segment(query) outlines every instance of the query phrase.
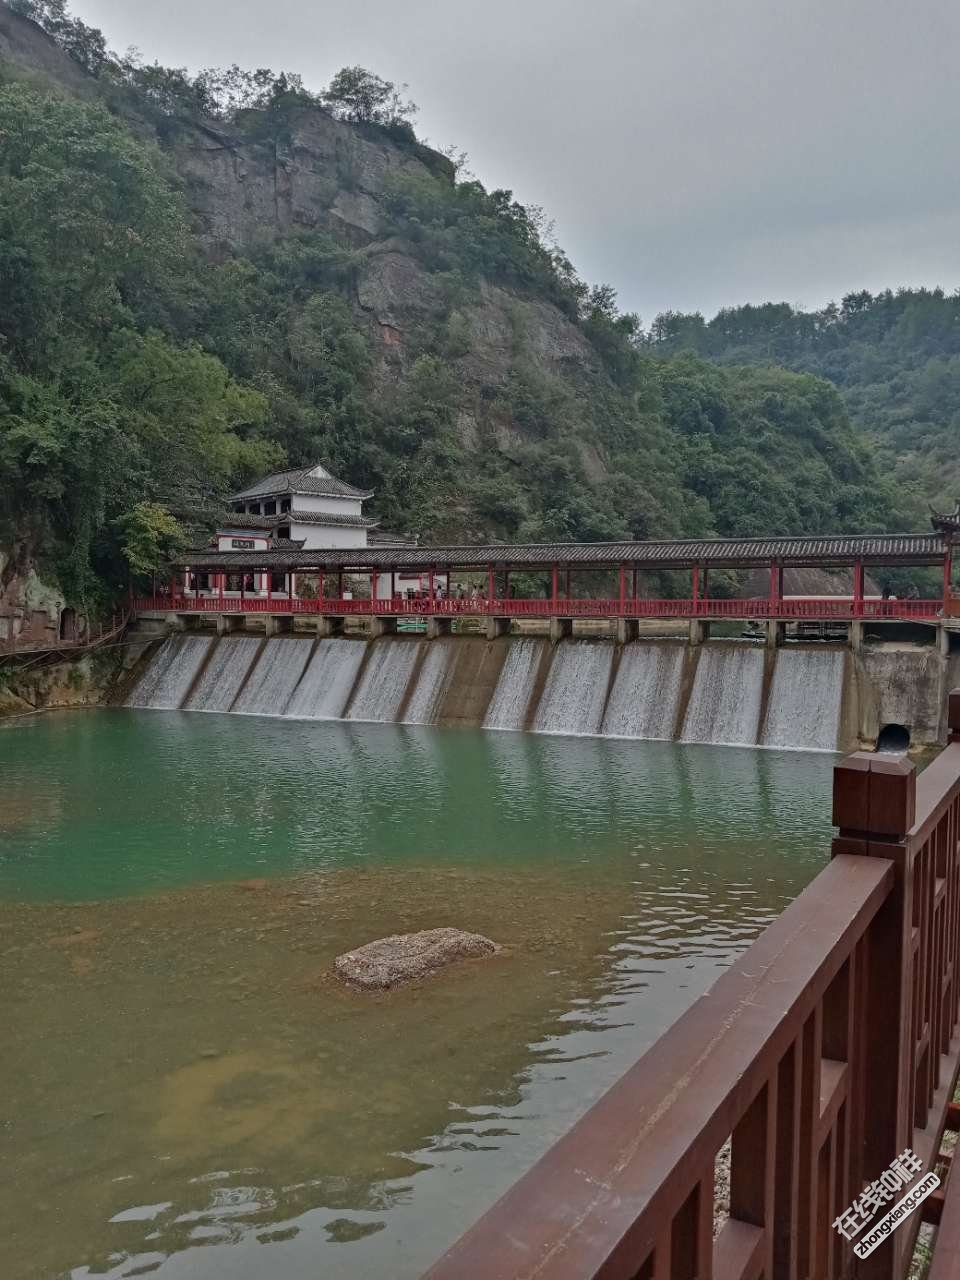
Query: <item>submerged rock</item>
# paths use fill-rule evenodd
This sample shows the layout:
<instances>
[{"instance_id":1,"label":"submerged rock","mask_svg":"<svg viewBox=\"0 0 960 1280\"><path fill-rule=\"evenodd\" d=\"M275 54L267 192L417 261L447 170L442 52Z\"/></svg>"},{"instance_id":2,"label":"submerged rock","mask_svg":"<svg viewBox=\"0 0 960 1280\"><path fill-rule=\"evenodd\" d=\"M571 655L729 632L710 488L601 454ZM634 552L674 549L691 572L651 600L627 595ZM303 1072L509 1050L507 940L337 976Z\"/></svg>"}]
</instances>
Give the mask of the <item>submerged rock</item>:
<instances>
[{"instance_id":1,"label":"submerged rock","mask_svg":"<svg viewBox=\"0 0 960 1280\"><path fill-rule=\"evenodd\" d=\"M477 958L495 953L498 949L496 944L484 936L449 927L442 927L409 934L388 936L338 956L334 963L335 974L347 983L367 989L389 989L431 975L440 969L461 960Z\"/></svg>"}]
</instances>

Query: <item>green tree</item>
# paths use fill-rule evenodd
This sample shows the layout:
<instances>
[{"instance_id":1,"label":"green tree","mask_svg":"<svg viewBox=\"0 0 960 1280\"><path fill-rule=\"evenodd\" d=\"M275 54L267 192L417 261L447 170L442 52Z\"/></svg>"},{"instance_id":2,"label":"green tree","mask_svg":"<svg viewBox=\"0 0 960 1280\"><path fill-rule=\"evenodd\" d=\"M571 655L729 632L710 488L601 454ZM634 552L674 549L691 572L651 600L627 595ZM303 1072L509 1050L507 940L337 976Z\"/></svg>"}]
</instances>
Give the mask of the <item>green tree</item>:
<instances>
[{"instance_id":1,"label":"green tree","mask_svg":"<svg viewBox=\"0 0 960 1280\"><path fill-rule=\"evenodd\" d=\"M398 86L359 66L343 67L334 77L323 95L323 100L339 118L355 123L389 125L408 120L417 112L417 106L410 101L403 101L402 95L408 86Z\"/></svg>"},{"instance_id":2,"label":"green tree","mask_svg":"<svg viewBox=\"0 0 960 1280\"><path fill-rule=\"evenodd\" d=\"M142 578L164 569L175 555L185 548L187 541L186 531L162 504L142 500L118 519L117 523L121 536L121 547L132 574Z\"/></svg>"}]
</instances>

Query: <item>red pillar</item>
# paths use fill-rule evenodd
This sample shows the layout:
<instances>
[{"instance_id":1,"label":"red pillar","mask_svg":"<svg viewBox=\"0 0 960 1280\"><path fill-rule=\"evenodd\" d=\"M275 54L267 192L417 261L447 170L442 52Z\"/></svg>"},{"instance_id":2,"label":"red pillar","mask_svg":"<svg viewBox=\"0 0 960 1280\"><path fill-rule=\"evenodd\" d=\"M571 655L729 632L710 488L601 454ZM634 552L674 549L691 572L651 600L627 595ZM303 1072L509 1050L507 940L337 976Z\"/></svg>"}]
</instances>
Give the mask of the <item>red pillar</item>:
<instances>
[{"instance_id":1,"label":"red pillar","mask_svg":"<svg viewBox=\"0 0 960 1280\"><path fill-rule=\"evenodd\" d=\"M172 572L170 579L170 593L171 604L172 606L175 602L177 591L177 581L176 574Z\"/></svg>"},{"instance_id":2,"label":"red pillar","mask_svg":"<svg viewBox=\"0 0 960 1280\"><path fill-rule=\"evenodd\" d=\"M396 598L396 568L392 566L390 574L390 587L391 601Z\"/></svg>"},{"instance_id":3,"label":"red pillar","mask_svg":"<svg viewBox=\"0 0 960 1280\"><path fill-rule=\"evenodd\" d=\"M222 609L224 604L225 573L222 573L217 576L220 609Z\"/></svg>"},{"instance_id":4,"label":"red pillar","mask_svg":"<svg viewBox=\"0 0 960 1280\"><path fill-rule=\"evenodd\" d=\"M637 598L637 587L638 571L636 565L634 565L632 571L632 599L635 604Z\"/></svg>"},{"instance_id":5,"label":"red pillar","mask_svg":"<svg viewBox=\"0 0 960 1280\"><path fill-rule=\"evenodd\" d=\"M193 573L194 592L196 604L199 604L199 576Z\"/></svg>"},{"instance_id":6,"label":"red pillar","mask_svg":"<svg viewBox=\"0 0 960 1280\"><path fill-rule=\"evenodd\" d=\"M864 575L863 564L861 560L857 560L854 565L854 590L853 613L855 617L859 617L863 615L864 588Z\"/></svg>"},{"instance_id":7,"label":"red pillar","mask_svg":"<svg viewBox=\"0 0 960 1280\"><path fill-rule=\"evenodd\" d=\"M432 613L434 607L435 600L434 589L434 583L435 567L431 566L429 573L428 584L428 597L429 607Z\"/></svg>"},{"instance_id":8,"label":"red pillar","mask_svg":"<svg viewBox=\"0 0 960 1280\"><path fill-rule=\"evenodd\" d=\"M492 612L495 593L495 570L493 564L488 564L488 607Z\"/></svg>"},{"instance_id":9,"label":"red pillar","mask_svg":"<svg viewBox=\"0 0 960 1280\"><path fill-rule=\"evenodd\" d=\"M694 565L692 569L692 610L695 615L698 611L699 601L700 579L700 565Z\"/></svg>"},{"instance_id":10,"label":"red pillar","mask_svg":"<svg viewBox=\"0 0 960 1280\"><path fill-rule=\"evenodd\" d=\"M337 599L342 600L343 596L343 573L341 569L338 573L337 594Z\"/></svg>"},{"instance_id":11,"label":"red pillar","mask_svg":"<svg viewBox=\"0 0 960 1280\"><path fill-rule=\"evenodd\" d=\"M371 584L370 588L371 612L374 612L376 608L377 590L377 574L375 570L371 570Z\"/></svg>"},{"instance_id":12,"label":"red pillar","mask_svg":"<svg viewBox=\"0 0 960 1280\"><path fill-rule=\"evenodd\" d=\"M556 608L558 597L558 566L555 561L552 566L552 586L551 597L554 608Z\"/></svg>"},{"instance_id":13,"label":"red pillar","mask_svg":"<svg viewBox=\"0 0 960 1280\"><path fill-rule=\"evenodd\" d=\"M944 612L945 616L947 611L946 606L950 594L952 574L952 552L950 547L948 546L945 552L945 556L943 570L943 592Z\"/></svg>"},{"instance_id":14,"label":"red pillar","mask_svg":"<svg viewBox=\"0 0 960 1280\"><path fill-rule=\"evenodd\" d=\"M770 568L770 578L769 597L771 613L779 613L783 595L783 572L782 567L773 561Z\"/></svg>"},{"instance_id":15,"label":"red pillar","mask_svg":"<svg viewBox=\"0 0 960 1280\"><path fill-rule=\"evenodd\" d=\"M621 561L619 568L619 610L622 615L625 610L626 589L625 566Z\"/></svg>"},{"instance_id":16,"label":"red pillar","mask_svg":"<svg viewBox=\"0 0 960 1280\"><path fill-rule=\"evenodd\" d=\"M509 601L510 595L510 571L508 569L504 571L504 599Z\"/></svg>"},{"instance_id":17,"label":"red pillar","mask_svg":"<svg viewBox=\"0 0 960 1280\"><path fill-rule=\"evenodd\" d=\"M240 602L242 607L244 603L245 594L245 578L246 576L245 571L241 571L240 576Z\"/></svg>"}]
</instances>

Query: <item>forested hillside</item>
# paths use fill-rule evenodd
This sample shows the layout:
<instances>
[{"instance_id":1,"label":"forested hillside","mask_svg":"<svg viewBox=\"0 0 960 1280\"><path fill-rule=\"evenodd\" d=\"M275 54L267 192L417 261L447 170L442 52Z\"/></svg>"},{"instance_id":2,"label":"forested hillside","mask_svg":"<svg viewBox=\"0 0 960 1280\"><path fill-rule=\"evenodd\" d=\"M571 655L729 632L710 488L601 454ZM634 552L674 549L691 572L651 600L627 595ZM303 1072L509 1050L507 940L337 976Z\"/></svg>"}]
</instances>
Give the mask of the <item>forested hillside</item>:
<instances>
[{"instance_id":1,"label":"forested hillside","mask_svg":"<svg viewBox=\"0 0 960 1280\"><path fill-rule=\"evenodd\" d=\"M817 312L802 312L785 303L724 309L708 323L701 314L668 313L657 317L649 336L652 348L666 355L688 350L723 364L777 365L828 379L838 387L850 418L875 445L883 470L914 491L919 501L950 510L960 494L960 296L937 289L902 289L873 295L865 291L851 294Z\"/></svg>"},{"instance_id":2,"label":"forested hillside","mask_svg":"<svg viewBox=\"0 0 960 1280\"><path fill-rule=\"evenodd\" d=\"M619 314L611 288L588 288L544 231L542 214L459 173L451 160L416 141L411 106L393 86L358 68L345 68L322 95L310 92L292 74L210 70L196 77L110 54L100 33L71 18L59 0L21 0L0 10L0 547L30 556L87 608L123 587L129 569L146 573L184 539L202 537L229 488L278 463L323 460L347 480L377 489L376 510L387 525L431 539L573 539L882 529L918 522L918 508L903 503L827 381L778 369L725 367L685 352L667 358L646 339L635 316Z\"/></svg>"}]
</instances>

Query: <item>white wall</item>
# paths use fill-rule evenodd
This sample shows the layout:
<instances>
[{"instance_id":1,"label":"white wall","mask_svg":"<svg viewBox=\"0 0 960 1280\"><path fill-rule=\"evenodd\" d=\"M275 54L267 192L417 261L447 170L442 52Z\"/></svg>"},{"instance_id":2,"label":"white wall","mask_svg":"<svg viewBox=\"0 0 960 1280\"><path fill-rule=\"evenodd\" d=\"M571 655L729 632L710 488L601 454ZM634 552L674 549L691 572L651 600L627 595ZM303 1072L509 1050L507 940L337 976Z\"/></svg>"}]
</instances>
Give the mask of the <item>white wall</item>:
<instances>
[{"instance_id":1,"label":"white wall","mask_svg":"<svg viewBox=\"0 0 960 1280\"><path fill-rule=\"evenodd\" d=\"M360 527L309 524L293 521L290 526L292 539L304 541L304 549L309 550L317 548L342 547L367 547L367 529Z\"/></svg>"}]
</instances>

